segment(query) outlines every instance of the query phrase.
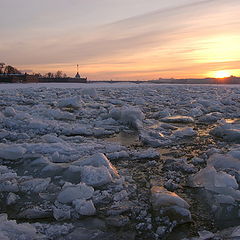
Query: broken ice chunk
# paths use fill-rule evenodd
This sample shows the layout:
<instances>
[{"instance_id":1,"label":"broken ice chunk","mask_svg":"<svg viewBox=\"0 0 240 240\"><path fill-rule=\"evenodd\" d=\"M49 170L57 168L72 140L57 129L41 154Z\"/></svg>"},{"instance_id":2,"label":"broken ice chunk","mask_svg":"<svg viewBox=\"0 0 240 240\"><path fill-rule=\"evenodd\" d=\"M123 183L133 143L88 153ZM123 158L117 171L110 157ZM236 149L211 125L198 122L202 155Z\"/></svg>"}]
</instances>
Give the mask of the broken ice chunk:
<instances>
[{"instance_id":1,"label":"broken ice chunk","mask_svg":"<svg viewBox=\"0 0 240 240\"><path fill-rule=\"evenodd\" d=\"M181 224L181 223L185 223L191 221L191 214L189 210L189 204L183 199L176 194L176 193L168 191L164 188L163 187L153 186L151 190L151 202L154 210L158 212L159 212L160 215L167 216L172 220L174 220Z\"/></svg>"},{"instance_id":2,"label":"broken ice chunk","mask_svg":"<svg viewBox=\"0 0 240 240\"><path fill-rule=\"evenodd\" d=\"M92 201L93 200L76 199L78 200L73 201L73 205L75 206L75 210L81 215L89 216L94 215L95 215L96 211L96 209Z\"/></svg>"},{"instance_id":3,"label":"broken ice chunk","mask_svg":"<svg viewBox=\"0 0 240 240\"><path fill-rule=\"evenodd\" d=\"M192 117L186 116L177 116L179 115L176 116L166 117L162 119L161 120L161 121L169 123L194 123L194 119Z\"/></svg>"},{"instance_id":4,"label":"broken ice chunk","mask_svg":"<svg viewBox=\"0 0 240 240\"><path fill-rule=\"evenodd\" d=\"M236 190L238 189L238 184L235 178L235 177L232 176L224 172L217 172L214 167L208 166L200 171L192 177L191 176L191 181L194 187L202 187L206 189L220 194L229 195L236 199L240 200L240 191Z\"/></svg>"},{"instance_id":5,"label":"broken ice chunk","mask_svg":"<svg viewBox=\"0 0 240 240\"><path fill-rule=\"evenodd\" d=\"M90 199L93 195L94 191L93 187L89 186L88 187L85 183L81 183L77 185L68 186L64 188L63 189L59 194L57 198L57 200L61 203L67 204L72 203L73 200L80 199Z\"/></svg>"},{"instance_id":6,"label":"broken ice chunk","mask_svg":"<svg viewBox=\"0 0 240 240\"><path fill-rule=\"evenodd\" d=\"M115 167L114 167L106 156L102 153L97 153L88 158L81 160L76 161L75 160L74 165L81 166L91 166L98 167L105 166L110 172L112 176L113 177L117 177L119 176L117 171Z\"/></svg>"},{"instance_id":7,"label":"broken ice chunk","mask_svg":"<svg viewBox=\"0 0 240 240\"><path fill-rule=\"evenodd\" d=\"M176 193L168 191L164 188L163 187L153 186L151 190L151 201L154 208L154 209L158 209L164 207L173 206L173 205L188 209L190 207L188 203L177 195Z\"/></svg>"},{"instance_id":8,"label":"broken ice chunk","mask_svg":"<svg viewBox=\"0 0 240 240\"><path fill-rule=\"evenodd\" d=\"M24 148L20 146L16 145L12 145L0 144L0 158L8 160L14 160L21 159L26 152L27 150Z\"/></svg>"},{"instance_id":9,"label":"broken ice chunk","mask_svg":"<svg viewBox=\"0 0 240 240\"><path fill-rule=\"evenodd\" d=\"M88 166L84 166L81 171L81 180L87 184L91 186L98 187L111 183L113 179L108 169L104 166L98 167Z\"/></svg>"},{"instance_id":10,"label":"broken ice chunk","mask_svg":"<svg viewBox=\"0 0 240 240\"><path fill-rule=\"evenodd\" d=\"M73 97L62 99L58 102L57 106L60 108L65 108L70 107L76 109L80 108L81 104L80 99L78 96L74 96L76 97Z\"/></svg>"}]
</instances>

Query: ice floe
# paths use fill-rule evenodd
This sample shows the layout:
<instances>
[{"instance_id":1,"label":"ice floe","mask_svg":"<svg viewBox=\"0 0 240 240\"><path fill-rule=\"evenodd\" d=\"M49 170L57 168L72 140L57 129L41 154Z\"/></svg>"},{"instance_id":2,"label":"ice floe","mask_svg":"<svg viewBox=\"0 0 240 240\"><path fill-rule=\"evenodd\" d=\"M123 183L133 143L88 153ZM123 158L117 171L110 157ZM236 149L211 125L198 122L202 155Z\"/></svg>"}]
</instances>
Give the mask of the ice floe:
<instances>
[{"instance_id":1,"label":"ice floe","mask_svg":"<svg viewBox=\"0 0 240 240\"><path fill-rule=\"evenodd\" d=\"M114 84L52 84L48 84L10 85L1 84L0 97L0 186L1 200L0 239L90 239L94 236L98 239L166 239L182 239L182 233L177 230L187 228L186 240L194 234L196 239L223 238L239 238L240 162L239 132L240 104L240 91L238 86L165 85L124 83Z\"/></svg>"}]
</instances>

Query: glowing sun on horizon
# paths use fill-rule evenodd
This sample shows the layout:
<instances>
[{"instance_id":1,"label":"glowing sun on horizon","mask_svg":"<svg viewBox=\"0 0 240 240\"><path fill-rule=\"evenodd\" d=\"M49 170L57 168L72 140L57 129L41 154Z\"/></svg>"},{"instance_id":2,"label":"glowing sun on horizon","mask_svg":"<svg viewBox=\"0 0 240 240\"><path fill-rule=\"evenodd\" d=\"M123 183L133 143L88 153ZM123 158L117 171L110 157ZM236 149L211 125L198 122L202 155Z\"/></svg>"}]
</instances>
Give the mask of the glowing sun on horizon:
<instances>
[{"instance_id":1,"label":"glowing sun on horizon","mask_svg":"<svg viewBox=\"0 0 240 240\"><path fill-rule=\"evenodd\" d=\"M214 78L226 78L231 76L231 75L229 71L221 70L223 71L219 71L215 72L214 76L216 77Z\"/></svg>"}]
</instances>

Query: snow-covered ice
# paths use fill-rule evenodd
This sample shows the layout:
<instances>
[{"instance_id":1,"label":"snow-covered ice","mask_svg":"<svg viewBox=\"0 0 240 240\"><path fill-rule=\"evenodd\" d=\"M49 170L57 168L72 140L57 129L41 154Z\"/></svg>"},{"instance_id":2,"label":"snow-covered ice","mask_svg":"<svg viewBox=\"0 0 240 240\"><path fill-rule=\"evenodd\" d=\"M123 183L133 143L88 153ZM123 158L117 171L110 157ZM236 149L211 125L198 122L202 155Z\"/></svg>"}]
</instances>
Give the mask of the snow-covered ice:
<instances>
[{"instance_id":1,"label":"snow-covered ice","mask_svg":"<svg viewBox=\"0 0 240 240\"><path fill-rule=\"evenodd\" d=\"M83 237L89 239L93 236L97 239L163 239L167 238L180 239L180 234L176 236L177 226L187 228L185 238L206 239L212 237L239 237L240 168L240 86L236 86L135 84L126 82L115 84L53 84L0 84L0 192L1 196L0 239L75 239ZM218 226L219 232L214 231Z\"/></svg>"}]
</instances>

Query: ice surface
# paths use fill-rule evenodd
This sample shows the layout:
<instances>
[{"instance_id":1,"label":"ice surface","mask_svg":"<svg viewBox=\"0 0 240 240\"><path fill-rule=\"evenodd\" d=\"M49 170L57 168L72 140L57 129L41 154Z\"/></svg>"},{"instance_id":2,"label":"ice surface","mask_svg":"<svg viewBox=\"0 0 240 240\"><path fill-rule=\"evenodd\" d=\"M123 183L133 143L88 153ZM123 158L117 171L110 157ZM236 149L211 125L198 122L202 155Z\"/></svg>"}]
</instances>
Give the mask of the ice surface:
<instances>
[{"instance_id":1,"label":"ice surface","mask_svg":"<svg viewBox=\"0 0 240 240\"><path fill-rule=\"evenodd\" d=\"M223 125L217 126L217 127L213 129L210 133L215 136L218 137L222 138L226 141L234 142L239 143L240 143L240 124L225 124Z\"/></svg>"},{"instance_id":2,"label":"ice surface","mask_svg":"<svg viewBox=\"0 0 240 240\"><path fill-rule=\"evenodd\" d=\"M206 231L199 231L198 233L200 237L199 240L205 240L210 239L214 237L214 234L211 232L204 230Z\"/></svg>"},{"instance_id":3,"label":"ice surface","mask_svg":"<svg viewBox=\"0 0 240 240\"><path fill-rule=\"evenodd\" d=\"M73 203L71 202L77 199L89 199L93 196L94 190L92 187L88 186L84 183L79 183L81 184L66 187L60 192L57 198L58 201L62 203Z\"/></svg>"},{"instance_id":4,"label":"ice surface","mask_svg":"<svg viewBox=\"0 0 240 240\"><path fill-rule=\"evenodd\" d=\"M20 197L19 196L15 194L10 192L7 197L6 204L8 205L12 205L16 203L19 198L20 200Z\"/></svg>"},{"instance_id":5,"label":"ice surface","mask_svg":"<svg viewBox=\"0 0 240 240\"><path fill-rule=\"evenodd\" d=\"M218 112L213 112L208 114L207 114L199 118L200 123L201 122L208 123L212 123L216 122L222 118L223 114Z\"/></svg>"},{"instance_id":6,"label":"ice surface","mask_svg":"<svg viewBox=\"0 0 240 240\"><path fill-rule=\"evenodd\" d=\"M175 205L180 207L182 208L186 208L188 209L190 207L188 203L177 195L177 194L168 191L162 187L153 186L151 190L152 203L154 208L157 209L162 207L166 207Z\"/></svg>"},{"instance_id":7,"label":"ice surface","mask_svg":"<svg viewBox=\"0 0 240 240\"><path fill-rule=\"evenodd\" d=\"M95 187L99 187L110 183L113 181L112 177L108 169L104 166L98 167L88 166L84 166L81 170L81 180L88 185Z\"/></svg>"},{"instance_id":8,"label":"ice surface","mask_svg":"<svg viewBox=\"0 0 240 240\"><path fill-rule=\"evenodd\" d=\"M62 221L71 219L71 213L70 208L66 206L67 207L61 208L59 208L53 207L53 214L54 218L58 221Z\"/></svg>"},{"instance_id":9,"label":"ice surface","mask_svg":"<svg viewBox=\"0 0 240 240\"><path fill-rule=\"evenodd\" d=\"M36 228L31 225L27 223L17 224L16 221L11 220L7 220L7 215L5 214L1 214L0 217L0 236L2 240L13 240L11 239L31 240L44 239L43 236L43 235L37 233Z\"/></svg>"},{"instance_id":10,"label":"ice surface","mask_svg":"<svg viewBox=\"0 0 240 240\"><path fill-rule=\"evenodd\" d=\"M169 117L166 117L162 119L161 120L161 121L169 123L194 123L194 119L192 117L184 116L173 116Z\"/></svg>"},{"instance_id":11,"label":"ice surface","mask_svg":"<svg viewBox=\"0 0 240 240\"><path fill-rule=\"evenodd\" d=\"M194 176L192 180L195 187L202 187L213 192L222 194L226 195L230 195L235 199L240 200L240 191L236 189L238 189L238 184L236 181L235 177L232 176L224 172L217 172L215 168L208 166L200 171Z\"/></svg>"},{"instance_id":12,"label":"ice surface","mask_svg":"<svg viewBox=\"0 0 240 240\"><path fill-rule=\"evenodd\" d=\"M167 216L171 219L173 219L179 223L183 223L191 221L191 214L189 210L190 207L188 203L183 199L176 194L176 193L168 191L164 188L163 187L153 186L151 189L151 202L154 210L157 211L161 210L160 211L161 214Z\"/></svg>"},{"instance_id":13,"label":"ice surface","mask_svg":"<svg viewBox=\"0 0 240 240\"><path fill-rule=\"evenodd\" d=\"M115 108L110 111L110 117L116 120L118 120L124 124L126 124L136 129L140 129L142 126L142 122L144 118L144 114L143 113L140 109L133 107L125 107L120 109L116 108L115 110Z\"/></svg>"},{"instance_id":14,"label":"ice surface","mask_svg":"<svg viewBox=\"0 0 240 240\"><path fill-rule=\"evenodd\" d=\"M14 160L21 159L26 152L26 149L20 146L16 145L12 145L0 144L0 158L11 160Z\"/></svg>"},{"instance_id":15,"label":"ice surface","mask_svg":"<svg viewBox=\"0 0 240 240\"><path fill-rule=\"evenodd\" d=\"M14 108L12 107L6 107L4 111L4 115L7 117L14 117L16 114L16 112Z\"/></svg>"},{"instance_id":16,"label":"ice surface","mask_svg":"<svg viewBox=\"0 0 240 240\"><path fill-rule=\"evenodd\" d=\"M97 97L97 93L95 88L86 88L81 91L81 95L85 96L89 96L94 98Z\"/></svg>"},{"instance_id":17,"label":"ice surface","mask_svg":"<svg viewBox=\"0 0 240 240\"><path fill-rule=\"evenodd\" d=\"M76 97L72 97L59 100L59 102L57 104L58 107L61 108L73 108L77 109L81 107L81 103L80 98L79 96L74 96Z\"/></svg>"},{"instance_id":18,"label":"ice surface","mask_svg":"<svg viewBox=\"0 0 240 240\"><path fill-rule=\"evenodd\" d=\"M50 110L46 110L44 114L44 115L50 119L50 118L58 120L67 120L71 121L75 120L75 116L71 113L67 112L65 112L58 110L50 109L52 110L48 109Z\"/></svg>"},{"instance_id":19,"label":"ice surface","mask_svg":"<svg viewBox=\"0 0 240 240\"><path fill-rule=\"evenodd\" d=\"M239 86L164 85L123 83L113 84L0 84L0 113L0 185L2 212L9 212L12 220L21 218L22 223L31 220L30 232L25 239L37 239L35 227L44 235L43 239L69 239L83 236L89 239L93 236L118 240L118 232L132 232L147 239L164 238L178 224L192 221L189 206L182 196L187 196L195 204L195 192L205 192L205 196L198 199L202 202L207 202L216 221L224 221L237 225L238 213L239 187L240 181L239 168L240 151L238 145L232 145L239 142L240 93ZM22 234L12 235L18 227L23 231L22 225L5 220L14 232L0 231L0 239L17 239ZM191 232L197 232L199 221L198 216L201 212L201 207L191 209L195 223ZM190 174L192 174L193 184L199 191L184 187ZM151 186L163 186L176 193L161 189L151 193ZM100 217L102 222L94 225L88 223ZM47 218L41 223L35 223L41 218ZM135 239L127 235L124 239ZM229 231L228 236L234 231Z\"/></svg>"},{"instance_id":20,"label":"ice surface","mask_svg":"<svg viewBox=\"0 0 240 240\"><path fill-rule=\"evenodd\" d=\"M149 146L156 148L157 147L161 147L166 146L171 144L172 140L170 140L170 139L159 132L157 131L149 130L151 131L142 131L140 135L140 139L143 144Z\"/></svg>"},{"instance_id":21,"label":"ice surface","mask_svg":"<svg viewBox=\"0 0 240 240\"><path fill-rule=\"evenodd\" d=\"M96 209L92 201L93 200L91 200L78 199L73 201L73 205L74 205L77 212L81 215L88 216L95 215L96 211Z\"/></svg>"},{"instance_id":22,"label":"ice surface","mask_svg":"<svg viewBox=\"0 0 240 240\"><path fill-rule=\"evenodd\" d=\"M79 160L74 162L73 164L79 166L87 166L100 167L104 166L104 167L108 168L109 171L113 177L118 177L118 173L116 169L111 163L106 156L102 153L97 153L91 156L91 157ZM102 171L106 172L105 170Z\"/></svg>"},{"instance_id":23,"label":"ice surface","mask_svg":"<svg viewBox=\"0 0 240 240\"><path fill-rule=\"evenodd\" d=\"M42 192L46 190L51 180L50 178L46 178L42 179L35 178L33 179L25 180L21 182L20 182L19 186L21 191L26 192L33 192L38 193Z\"/></svg>"},{"instance_id":24,"label":"ice surface","mask_svg":"<svg viewBox=\"0 0 240 240\"><path fill-rule=\"evenodd\" d=\"M226 168L234 169L238 171L240 171L240 159L233 156L232 156L230 152L227 154L218 154L218 153L211 155L207 162L209 166L213 166L214 168L218 170L219 169L228 169Z\"/></svg>"},{"instance_id":25,"label":"ice surface","mask_svg":"<svg viewBox=\"0 0 240 240\"><path fill-rule=\"evenodd\" d=\"M32 220L37 219L44 219L48 218L52 216L52 211L48 210L41 209L40 207L32 207L25 209L21 212L18 214L18 218L23 219L28 219Z\"/></svg>"},{"instance_id":26,"label":"ice surface","mask_svg":"<svg viewBox=\"0 0 240 240\"><path fill-rule=\"evenodd\" d=\"M197 132L193 130L193 128L188 127L186 128L185 128L178 130L174 132L174 136L178 138L184 138L193 137L197 135Z\"/></svg>"}]
</instances>

